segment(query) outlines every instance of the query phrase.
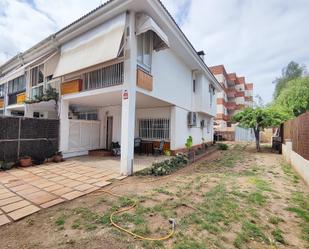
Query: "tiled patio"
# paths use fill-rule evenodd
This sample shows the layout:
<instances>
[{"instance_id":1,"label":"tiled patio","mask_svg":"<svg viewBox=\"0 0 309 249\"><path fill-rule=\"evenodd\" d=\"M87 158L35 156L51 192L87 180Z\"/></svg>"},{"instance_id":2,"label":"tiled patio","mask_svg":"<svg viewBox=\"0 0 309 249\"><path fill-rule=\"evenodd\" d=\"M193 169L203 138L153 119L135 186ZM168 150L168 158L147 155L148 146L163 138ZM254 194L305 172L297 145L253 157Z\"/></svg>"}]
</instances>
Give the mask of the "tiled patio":
<instances>
[{"instance_id":1,"label":"tiled patio","mask_svg":"<svg viewBox=\"0 0 309 249\"><path fill-rule=\"evenodd\" d=\"M22 218L38 211L42 209L47 208L68 200L71 200L94 191L110 184L109 180L114 179L124 179L119 174L119 167L110 167L112 166L104 163L105 167L93 166L78 160L70 160L57 164L53 163L34 167L13 169L5 172L0 172L0 226ZM102 157L101 164L102 166Z\"/></svg>"}]
</instances>

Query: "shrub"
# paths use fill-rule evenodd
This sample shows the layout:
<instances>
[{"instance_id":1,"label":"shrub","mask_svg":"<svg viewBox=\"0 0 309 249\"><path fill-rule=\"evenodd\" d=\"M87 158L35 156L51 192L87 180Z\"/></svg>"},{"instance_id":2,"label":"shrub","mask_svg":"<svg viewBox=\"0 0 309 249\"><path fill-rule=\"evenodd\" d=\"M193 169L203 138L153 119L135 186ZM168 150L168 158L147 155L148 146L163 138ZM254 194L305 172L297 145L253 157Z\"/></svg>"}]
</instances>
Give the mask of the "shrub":
<instances>
[{"instance_id":1,"label":"shrub","mask_svg":"<svg viewBox=\"0 0 309 249\"><path fill-rule=\"evenodd\" d=\"M137 173L139 175L152 175L159 176L171 174L174 171L186 165L188 161L187 157L183 154L178 154L174 157L173 157L170 159L165 160L161 162L154 162L150 168L147 168Z\"/></svg>"},{"instance_id":2,"label":"shrub","mask_svg":"<svg viewBox=\"0 0 309 249\"><path fill-rule=\"evenodd\" d=\"M0 170L8 170L12 169L15 163L11 162L8 162L0 161Z\"/></svg>"},{"instance_id":3,"label":"shrub","mask_svg":"<svg viewBox=\"0 0 309 249\"><path fill-rule=\"evenodd\" d=\"M219 150L228 150L228 145L227 144L219 143L217 145Z\"/></svg>"}]
</instances>

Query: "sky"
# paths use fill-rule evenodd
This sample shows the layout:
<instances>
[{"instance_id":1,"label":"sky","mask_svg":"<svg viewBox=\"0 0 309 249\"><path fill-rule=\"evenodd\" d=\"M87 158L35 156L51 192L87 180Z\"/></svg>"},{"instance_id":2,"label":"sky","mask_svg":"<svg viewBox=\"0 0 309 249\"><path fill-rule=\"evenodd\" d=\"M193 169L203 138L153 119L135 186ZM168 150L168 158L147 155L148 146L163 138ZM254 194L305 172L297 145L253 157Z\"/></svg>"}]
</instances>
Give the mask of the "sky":
<instances>
[{"instance_id":1,"label":"sky","mask_svg":"<svg viewBox=\"0 0 309 249\"><path fill-rule=\"evenodd\" d=\"M205 60L208 66L223 64L228 72L235 72L240 76L245 76L248 83L254 83L254 94L260 95L266 104L271 101L274 88L273 80L281 75L281 70L292 60L304 65L309 69L309 0L303 0L163 0L162 1L198 52L203 49L206 53ZM26 50L51 34L64 27L106 1L104 0L0 0L0 65L18 53Z\"/></svg>"}]
</instances>

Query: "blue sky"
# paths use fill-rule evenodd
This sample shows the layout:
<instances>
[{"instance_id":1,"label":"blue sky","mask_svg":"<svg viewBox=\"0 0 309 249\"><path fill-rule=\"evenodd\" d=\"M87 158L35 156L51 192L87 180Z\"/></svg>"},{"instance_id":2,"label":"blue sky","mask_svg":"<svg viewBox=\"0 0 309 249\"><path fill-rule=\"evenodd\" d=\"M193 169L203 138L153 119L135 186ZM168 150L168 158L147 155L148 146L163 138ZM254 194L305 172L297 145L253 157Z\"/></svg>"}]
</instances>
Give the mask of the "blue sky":
<instances>
[{"instance_id":1,"label":"blue sky","mask_svg":"<svg viewBox=\"0 0 309 249\"><path fill-rule=\"evenodd\" d=\"M181 27L184 32L197 50L204 50L206 54L206 62L208 66L224 64L228 72L235 72L240 76L245 76L247 81L255 84L254 93L261 95L265 102L271 101L274 88L273 80L281 74L281 69L293 60L309 67L309 35L307 31L309 23L309 0L189 0L161 0ZM62 28L96 7L103 1L98 0L0 0L0 65L19 52L27 49L52 33Z\"/></svg>"}]
</instances>

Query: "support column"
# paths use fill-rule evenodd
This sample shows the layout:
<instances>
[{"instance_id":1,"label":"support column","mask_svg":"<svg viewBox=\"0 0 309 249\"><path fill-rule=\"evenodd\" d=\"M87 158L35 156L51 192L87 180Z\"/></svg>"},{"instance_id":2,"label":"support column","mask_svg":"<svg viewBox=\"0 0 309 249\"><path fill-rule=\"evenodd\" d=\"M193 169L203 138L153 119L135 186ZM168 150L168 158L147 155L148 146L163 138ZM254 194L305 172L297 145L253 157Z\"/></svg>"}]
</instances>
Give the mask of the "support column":
<instances>
[{"instance_id":1,"label":"support column","mask_svg":"<svg viewBox=\"0 0 309 249\"><path fill-rule=\"evenodd\" d=\"M31 105L27 104L25 104L24 111L24 117L33 118L34 111L32 109Z\"/></svg>"},{"instance_id":2,"label":"support column","mask_svg":"<svg viewBox=\"0 0 309 249\"><path fill-rule=\"evenodd\" d=\"M170 127L170 148L171 150L175 150L177 149L176 142L176 137L177 123L176 118L177 114L176 106L172 106L171 108L171 112Z\"/></svg>"},{"instance_id":3,"label":"support column","mask_svg":"<svg viewBox=\"0 0 309 249\"><path fill-rule=\"evenodd\" d=\"M59 150L63 152L67 152L69 148L69 120L68 116L69 110L69 101L63 100L62 101L61 99L59 109L60 107L60 133Z\"/></svg>"},{"instance_id":4,"label":"support column","mask_svg":"<svg viewBox=\"0 0 309 249\"><path fill-rule=\"evenodd\" d=\"M135 12L131 12L127 14L127 23L125 35L126 35L125 57L124 66L124 81L122 95L121 137L121 162L120 173L123 175L131 175L133 172L134 148L135 117L136 99L136 81L137 59L137 45L135 31Z\"/></svg>"}]
</instances>

